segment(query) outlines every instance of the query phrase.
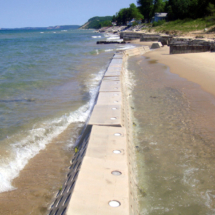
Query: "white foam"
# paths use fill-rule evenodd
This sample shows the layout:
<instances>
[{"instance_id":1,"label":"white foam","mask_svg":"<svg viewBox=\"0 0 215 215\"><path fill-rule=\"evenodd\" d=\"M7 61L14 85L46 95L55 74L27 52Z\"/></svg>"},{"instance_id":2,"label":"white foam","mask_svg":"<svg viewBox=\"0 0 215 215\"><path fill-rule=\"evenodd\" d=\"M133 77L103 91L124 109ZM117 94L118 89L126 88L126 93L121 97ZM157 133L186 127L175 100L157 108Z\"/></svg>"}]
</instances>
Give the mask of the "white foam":
<instances>
[{"instance_id":1,"label":"white foam","mask_svg":"<svg viewBox=\"0 0 215 215\"><path fill-rule=\"evenodd\" d=\"M203 192L201 193L202 197L205 201L205 205L209 208L214 212L215 212L215 210L213 206L213 202L215 198L215 195L213 193L215 192L212 190L206 190L206 191L204 194Z\"/></svg>"},{"instance_id":2,"label":"white foam","mask_svg":"<svg viewBox=\"0 0 215 215\"><path fill-rule=\"evenodd\" d=\"M115 50L113 49L108 49L104 50L106 52L110 52Z\"/></svg>"},{"instance_id":3,"label":"white foam","mask_svg":"<svg viewBox=\"0 0 215 215\"><path fill-rule=\"evenodd\" d=\"M127 45L127 44L123 46L121 46L115 50L125 50L135 48L135 46L131 45Z\"/></svg>"},{"instance_id":4,"label":"white foam","mask_svg":"<svg viewBox=\"0 0 215 215\"><path fill-rule=\"evenodd\" d=\"M200 170L197 168L188 168L190 169L186 169L184 172L183 178L182 181L186 184L190 185L191 187L195 187L199 182L200 181L195 178L196 177L196 173Z\"/></svg>"},{"instance_id":5,"label":"white foam","mask_svg":"<svg viewBox=\"0 0 215 215\"><path fill-rule=\"evenodd\" d=\"M53 120L44 121L39 125L35 125L33 129L28 131L25 137L19 141L11 144L12 150L10 159L0 160L1 165L0 168L0 192L9 191L15 189L11 184L12 180L18 176L20 171L23 169L30 159L40 152L40 150L45 149L46 145L52 141L52 139L56 137L64 131L71 123L80 122L86 122L92 109L94 105L95 98L99 88L98 84L104 74L104 70L101 70L98 74L93 76L93 80L88 81L89 92L91 96L89 102L81 107L75 111L64 115L59 118L51 119Z\"/></svg>"},{"instance_id":6,"label":"white foam","mask_svg":"<svg viewBox=\"0 0 215 215\"><path fill-rule=\"evenodd\" d=\"M40 32L42 34L45 32Z\"/></svg>"},{"instance_id":7,"label":"white foam","mask_svg":"<svg viewBox=\"0 0 215 215\"><path fill-rule=\"evenodd\" d=\"M101 36L92 36L92 38L101 38Z\"/></svg>"}]
</instances>

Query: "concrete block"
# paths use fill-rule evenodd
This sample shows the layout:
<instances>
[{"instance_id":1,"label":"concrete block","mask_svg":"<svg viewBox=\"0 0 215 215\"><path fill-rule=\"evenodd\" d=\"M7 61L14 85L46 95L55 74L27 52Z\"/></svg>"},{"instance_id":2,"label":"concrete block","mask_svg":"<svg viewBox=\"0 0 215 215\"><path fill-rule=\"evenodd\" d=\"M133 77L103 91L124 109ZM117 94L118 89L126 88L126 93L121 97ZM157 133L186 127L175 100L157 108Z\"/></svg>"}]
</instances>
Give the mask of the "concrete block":
<instances>
[{"instance_id":1,"label":"concrete block","mask_svg":"<svg viewBox=\"0 0 215 215\"><path fill-rule=\"evenodd\" d=\"M98 97L97 104L98 105L121 105L121 100L122 100L121 96L121 92L100 92Z\"/></svg>"},{"instance_id":2,"label":"concrete block","mask_svg":"<svg viewBox=\"0 0 215 215\"><path fill-rule=\"evenodd\" d=\"M122 123L121 116L121 105L95 105L94 109L91 115L89 122L90 125L107 125L121 126L121 121Z\"/></svg>"},{"instance_id":3,"label":"concrete block","mask_svg":"<svg viewBox=\"0 0 215 215\"><path fill-rule=\"evenodd\" d=\"M103 80L101 84L99 92L120 92L121 90L121 82L119 81L115 81Z\"/></svg>"},{"instance_id":4,"label":"concrete block","mask_svg":"<svg viewBox=\"0 0 215 215\"><path fill-rule=\"evenodd\" d=\"M157 43L153 43L151 47L151 49L155 49L163 47L162 46L161 42L155 42Z\"/></svg>"}]
</instances>

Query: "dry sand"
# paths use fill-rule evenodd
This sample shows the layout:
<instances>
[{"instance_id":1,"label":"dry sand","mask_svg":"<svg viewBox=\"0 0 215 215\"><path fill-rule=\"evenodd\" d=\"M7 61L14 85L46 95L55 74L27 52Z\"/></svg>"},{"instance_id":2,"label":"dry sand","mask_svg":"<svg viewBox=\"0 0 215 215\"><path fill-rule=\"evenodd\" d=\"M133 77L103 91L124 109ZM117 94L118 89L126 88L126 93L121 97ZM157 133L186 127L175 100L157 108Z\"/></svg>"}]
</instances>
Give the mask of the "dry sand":
<instances>
[{"instance_id":1,"label":"dry sand","mask_svg":"<svg viewBox=\"0 0 215 215\"><path fill-rule=\"evenodd\" d=\"M154 50L145 54L144 56L147 57L152 58L150 59L155 60L158 62L166 65L170 67L170 71L173 73L177 74L181 77L185 78L188 80L198 84L202 87L202 89L214 95L215 95L215 53L213 52L196 53L182 54L178 54L170 55L169 52L169 48L170 47L166 46L159 49Z\"/></svg>"}]
</instances>

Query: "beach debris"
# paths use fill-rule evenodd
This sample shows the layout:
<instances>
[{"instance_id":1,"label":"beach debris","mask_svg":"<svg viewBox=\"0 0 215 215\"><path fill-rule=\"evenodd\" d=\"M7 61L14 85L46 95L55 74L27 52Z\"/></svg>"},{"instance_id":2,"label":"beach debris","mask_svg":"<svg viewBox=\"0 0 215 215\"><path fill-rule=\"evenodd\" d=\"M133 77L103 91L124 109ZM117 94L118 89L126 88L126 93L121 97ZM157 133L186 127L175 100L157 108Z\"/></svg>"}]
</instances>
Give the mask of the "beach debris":
<instances>
[{"instance_id":1,"label":"beach debris","mask_svg":"<svg viewBox=\"0 0 215 215\"><path fill-rule=\"evenodd\" d=\"M75 152L76 154L79 150L76 146L75 148Z\"/></svg>"}]
</instances>

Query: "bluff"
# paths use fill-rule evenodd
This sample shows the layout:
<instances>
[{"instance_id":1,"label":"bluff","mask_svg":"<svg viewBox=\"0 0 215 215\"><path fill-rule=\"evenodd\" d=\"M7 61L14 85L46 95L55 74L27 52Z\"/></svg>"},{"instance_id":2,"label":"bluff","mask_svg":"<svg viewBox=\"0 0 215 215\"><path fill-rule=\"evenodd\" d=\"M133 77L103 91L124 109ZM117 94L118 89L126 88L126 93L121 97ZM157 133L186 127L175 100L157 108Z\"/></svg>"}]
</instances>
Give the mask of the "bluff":
<instances>
[{"instance_id":1,"label":"bluff","mask_svg":"<svg viewBox=\"0 0 215 215\"><path fill-rule=\"evenodd\" d=\"M80 29L89 29L93 28L94 29L98 29L104 26L103 25L103 24L109 22L111 22L112 18L112 16L107 16L103 17L95 16L97 17L93 17L88 20L85 24L80 27Z\"/></svg>"}]
</instances>

